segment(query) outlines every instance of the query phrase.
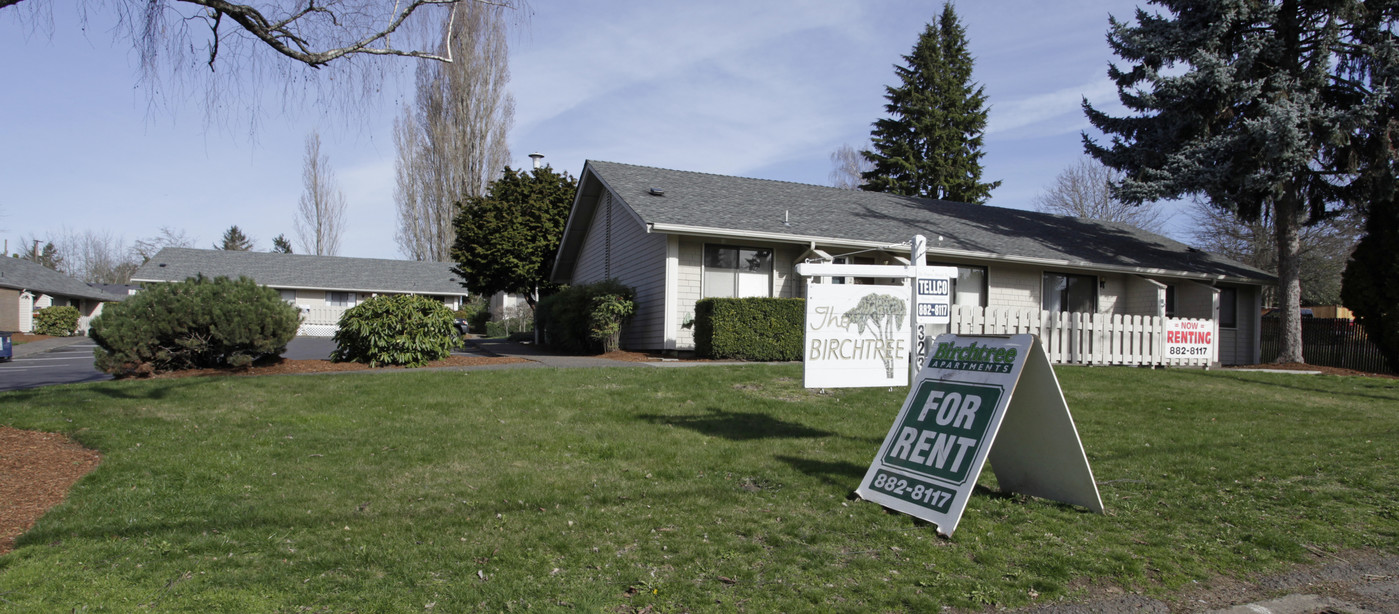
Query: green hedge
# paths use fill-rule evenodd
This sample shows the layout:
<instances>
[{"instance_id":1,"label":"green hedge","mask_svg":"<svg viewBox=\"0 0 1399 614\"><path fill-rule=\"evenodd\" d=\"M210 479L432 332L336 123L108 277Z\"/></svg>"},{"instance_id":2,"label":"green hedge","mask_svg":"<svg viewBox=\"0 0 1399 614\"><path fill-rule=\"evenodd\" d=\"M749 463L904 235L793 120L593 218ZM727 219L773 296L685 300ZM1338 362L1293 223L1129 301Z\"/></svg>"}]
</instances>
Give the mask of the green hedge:
<instances>
[{"instance_id":1,"label":"green hedge","mask_svg":"<svg viewBox=\"0 0 1399 614\"><path fill-rule=\"evenodd\" d=\"M334 362L362 362L374 367L389 365L416 367L448 357L452 349L462 342L454 321L454 312L439 301L416 295L379 295L343 312L333 338L337 346L331 357Z\"/></svg>"},{"instance_id":2,"label":"green hedge","mask_svg":"<svg viewBox=\"0 0 1399 614\"><path fill-rule=\"evenodd\" d=\"M226 366L245 367L262 358L280 356L300 325L300 311L282 301L277 290L261 286L245 276L233 281L225 276L211 279L200 276L182 282L152 284L122 302L105 305L102 315L92 321L90 335L99 346L95 353L95 365L99 370L119 375Z\"/></svg>"},{"instance_id":3,"label":"green hedge","mask_svg":"<svg viewBox=\"0 0 1399 614\"><path fill-rule=\"evenodd\" d=\"M704 358L717 358L762 361L798 361L802 359L803 330L805 312L804 299L764 298L709 298L696 302L695 325L695 342L697 355Z\"/></svg>"},{"instance_id":4,"label":"green hedge","mask_svg":"<svg viewBox=\"0 0 1399 614\"><path fill-rule=\"evenodd\" d=\"M621 324L634 309L635 290L614 279L594 283L566 287L540 301L536 310L536 318L543 342L554 349L580 354L603 353L605 341L616 339L611 333L620 330Z\"/></svg>"},{"instance_id":5,"label":"green hedge","mask_svg":"<svg viewBox=\"0 0 1399 614\"><path fill-rule=\"evenodd\" d=\"M80 314L76 308L69 306L52 306L40 310L34 313L33 322L33 330L34 334L62 337L73 336L76 332Z\"/></svg>"}]
</instances>

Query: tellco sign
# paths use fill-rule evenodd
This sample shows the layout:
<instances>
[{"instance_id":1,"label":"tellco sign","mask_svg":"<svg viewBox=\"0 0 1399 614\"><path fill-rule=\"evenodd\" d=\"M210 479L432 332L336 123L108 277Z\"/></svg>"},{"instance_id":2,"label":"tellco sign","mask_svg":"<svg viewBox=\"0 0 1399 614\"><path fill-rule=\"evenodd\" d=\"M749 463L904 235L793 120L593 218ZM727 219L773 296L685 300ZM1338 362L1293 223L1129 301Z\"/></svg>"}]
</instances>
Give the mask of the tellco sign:
<instances>
[{"instance_id":1,"label":"tellco sign","mask_svg":"<svg viewBox=\"0 0 1399 614\"><path fill-rule=\"evenodd\" d=\"M863 498L937 524L940 533L952 535L985 463L989 458L1002 489L1084 506L1100 513L1103 508L1087 459L1047 355L1032 335L994 336L963 336L947 334L938 337L926 366L918 373L917 379L856 494Z\"/></svg>"}]
</instances>

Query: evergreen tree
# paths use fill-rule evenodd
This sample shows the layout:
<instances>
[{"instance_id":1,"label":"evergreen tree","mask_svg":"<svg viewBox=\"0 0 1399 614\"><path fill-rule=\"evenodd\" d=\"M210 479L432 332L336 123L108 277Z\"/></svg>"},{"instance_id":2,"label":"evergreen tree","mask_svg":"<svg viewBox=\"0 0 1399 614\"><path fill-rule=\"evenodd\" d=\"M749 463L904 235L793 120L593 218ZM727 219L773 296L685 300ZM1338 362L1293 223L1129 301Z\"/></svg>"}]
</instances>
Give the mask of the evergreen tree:
<instances>
[{"instance_id":1,"label":"evergreen tree","mask_svg":"<svg viewBox=\"0 0 1399 614\"><path fill-rule=\"evenodd\" d=\"M1391 199L1372 204L1367 226L1367 233L1359 242L1342 277L1342 299L1344 304L1353 311L1368 338L1376 344L1388 362L1391 370L1399 371L1399 282L1399 252L1394 247L1399 244L1399 204Z\"/></svg>"},{"instance_id":2,"label":"evergreen tree","mask_svg":"<svg viewBox=\"0 0 1399 614\"><path fill-rule=\"evenodd\" d=\"M1107 147L1084 135L1087 152L1125 175L1114 187L1116 197L1130 203L1204 195L1213 206L1230 211L1246 222L1268 217L1273 223L1284 334L1280 362L1302 362L1300 315L1300 228L1335 214L1357 200L1353 180L1368 163L1359 145L1376 120L1376 111L1392 93L1380 82L1393 70L1374 70L1374 61L1394 46L1395 9L1390 2L1349 0L1151 0L1165 10L1154 14L1138 9L1135 24L1110 19L1109 45L1130 67L1111 66L1108 73L1118 87L1120 100L1134 114L1114 118L1084 102L1084 109L1092 125L1112 139Z\"/></svg>"},{"instance_id":3,"label":"evergreen tree","mask_svg":"<svg viewBox=\"0 0 1399 614\"><path fill-rule=\"evenodd\" d=\"M967 49L965 30L959 23L951 3L945 3L937 24L928 24L909 55L903 56L907 66L894 66L902 85L886 87L886 110L890 117L876 121L871 136L871 150L860 152L874 167L862 174L864 190L983 204L1000 181L982 183L981 150L988 113L983 87L972 82L973 60Z\"/></svg>"},{"instance_id":4,"label":"evergreen tree","mask_svg":"<svg viewBox=\"0 0 1399 614\"><path fill-rule=\"evenodd\" d=\"M275 253L291 254L294 253L292 245L284 234L280 234L273 239L273 247L271 251Z\"/></svg>"},{"instance_id":5,"label":"evergreen tree","mask_svg":"<svg viewBox=\"0 0 1399 614\"><path fill-rule=\"evenodd\" d=\"M545 165L529 174L506 167L501 178L491 183L485 196L469 198L460 208L454 222L456 236L452 251L455 269L472 292L488 296L500 292L523 294L531 307L535 307L539 291L548 288L554 256L558 249L577 186L576 181L566 173L560 174Z\"/></svg>"},{"instance_id":6,"label":"evergreen tree","mask_svg":"<svg viewBox=\"0 0 1399 614\"><path fill-rule=\"evenodd\" d=\"M229 251L250 251L253 247L253 241L242 232L238 226L234 225L224 232L221 242L213 244L213 248Z\"/></svg>"}]
</instances>

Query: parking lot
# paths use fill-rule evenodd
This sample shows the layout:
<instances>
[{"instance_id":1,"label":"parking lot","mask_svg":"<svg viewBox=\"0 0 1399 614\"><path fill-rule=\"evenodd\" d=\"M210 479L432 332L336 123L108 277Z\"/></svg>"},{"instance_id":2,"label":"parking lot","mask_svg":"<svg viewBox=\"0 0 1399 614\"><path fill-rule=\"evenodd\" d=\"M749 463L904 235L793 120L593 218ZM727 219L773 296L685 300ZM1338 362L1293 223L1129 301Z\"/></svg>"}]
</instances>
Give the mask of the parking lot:
<instances>
[{"instance_id":1,"label":"parking lot","mask_svg":"<svg viewBox=\"0 0 1399 614\"><path fill-rule=\"evenodd\" d=\"M0 362L0 391L19 390L57 384L78 383L108 380L111 376L96 370L93 365L93 351L96 346L90 339L80 338L74 343L45 352L26 355L18 349L24 346L16 346L16 356L9 362Z\"/></svg>"}]
</instances>

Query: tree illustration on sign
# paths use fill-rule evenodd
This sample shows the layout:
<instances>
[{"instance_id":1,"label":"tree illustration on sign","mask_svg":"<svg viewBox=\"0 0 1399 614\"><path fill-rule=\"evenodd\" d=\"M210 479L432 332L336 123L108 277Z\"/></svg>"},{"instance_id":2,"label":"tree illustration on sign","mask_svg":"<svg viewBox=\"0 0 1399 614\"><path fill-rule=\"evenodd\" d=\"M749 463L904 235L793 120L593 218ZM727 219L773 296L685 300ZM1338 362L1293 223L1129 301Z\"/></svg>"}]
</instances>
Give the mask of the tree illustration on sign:
<instances>
[{"instance_id":1,"label":"tree illustration on sign","mask_svg":"<svg viewBox=\"0 0 1399 614\"><path fill-rule=\"evenodd\" d=\"M868 328L880 342L878 352L886 368L886 377L893 378L895 353L894 349L896 340L895 333L901 329L907 315L907 309L905 301L895 296L884 294L869 294L862 297L855 307L845 312L842 317L852 324L856 325L860 333L864 334Z\"/></svg>"}]
</instances>

